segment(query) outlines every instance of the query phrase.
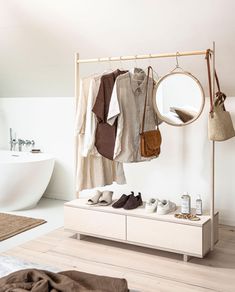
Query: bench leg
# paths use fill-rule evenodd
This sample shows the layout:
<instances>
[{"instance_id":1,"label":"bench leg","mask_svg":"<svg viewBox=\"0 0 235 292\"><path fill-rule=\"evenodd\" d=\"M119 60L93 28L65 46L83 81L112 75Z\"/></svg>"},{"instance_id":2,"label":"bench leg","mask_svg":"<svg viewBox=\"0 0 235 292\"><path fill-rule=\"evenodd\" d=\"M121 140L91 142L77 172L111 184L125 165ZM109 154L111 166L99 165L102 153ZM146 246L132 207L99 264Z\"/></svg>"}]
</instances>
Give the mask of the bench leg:
<instances>
[{"instance_id":1,"label":"bench leg","mask_svg":"<svg viewBox=\"0 0 235 292\"><path fill-rule=\"evenodd\" d=\"M184 262L188 262L189 261L191 257L185 254L183 254L183 260Z\"/></svg>"},{"instance_id":2,"label":"bench leg","mask_svg":"<svg viewBox=\"0 0 235 292\"><path fill-rule=\"evenodd\" d=\"M84 237L84 235L77 233L75 238L78 240L82 240Z\"/></svg>"}]
</instances>

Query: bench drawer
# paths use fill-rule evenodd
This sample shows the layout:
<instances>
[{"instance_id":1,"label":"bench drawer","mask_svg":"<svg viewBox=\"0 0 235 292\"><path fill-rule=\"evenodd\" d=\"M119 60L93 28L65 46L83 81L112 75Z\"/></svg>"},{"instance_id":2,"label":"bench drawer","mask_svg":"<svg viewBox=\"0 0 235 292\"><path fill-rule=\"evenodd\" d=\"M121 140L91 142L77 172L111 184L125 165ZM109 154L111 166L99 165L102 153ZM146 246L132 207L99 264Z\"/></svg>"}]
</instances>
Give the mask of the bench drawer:
<instances>
[{"instance_id":1,"label":"bench drawer","mask_svg":"<svg viewBox=\"0 0 235 292\"><path fill-rule=\"evenodd\" d=\"M127 219L127 240L135 243L135 242L165 250L180 252L185 254L203 256L202 241L202 227L198 226L193 226L162 221L152 220L134 217L129 216Z\"/></svg>"},{"instance_id":2,"label":"bench drawer","mask_svg":"<svg viewBox=\"0 0 235 292\"><path fill-rule=\"evenodd\" d=\"M123 240L126 240L125 223L126 220L125 215L115 214L92 210L79 208L69 207L71 206L65 206L64 210L65 214L65 228L76 231L82 234L82 233L90 235L95 235L99 237L104 237Z\"/></svg>"}]
</instances>

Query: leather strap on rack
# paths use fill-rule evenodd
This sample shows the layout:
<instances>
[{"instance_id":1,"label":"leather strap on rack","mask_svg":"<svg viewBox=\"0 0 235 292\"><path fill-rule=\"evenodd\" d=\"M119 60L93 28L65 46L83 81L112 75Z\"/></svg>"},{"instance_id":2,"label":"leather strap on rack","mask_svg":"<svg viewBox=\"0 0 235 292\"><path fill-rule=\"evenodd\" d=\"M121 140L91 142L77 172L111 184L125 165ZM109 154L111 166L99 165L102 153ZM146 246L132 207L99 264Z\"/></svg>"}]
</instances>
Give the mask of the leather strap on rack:
<instances>
[{"instance_id":1,"label":"leather strap on rack","mask_svg":"<svg viewBox=\"0 0 235 292\"><path fill-rule=\"evenodd\" d=\"M216 105L219 104L224 103L225 99L226 99L226 95L225 94L221 92L218 77L216 70L214 71L216 83L218 90L217 94L216 92L216 97L215 104L214 102L212 90L211 72L210 65L211 51L209 48L206 53L207 68L208 74L209 91L210 99L210 113L212 113L214 109L214 104ZM224 109L225 111L225 108Z\"/></svg>"},{"instance_id":2,"label":"leather strap on rack","mask_svg":"<svg viewBox=\"0 0 235 292\"><path fill-rule=\"evenodd\" d=\"M147 76L146 89L145 99L143 115L142 124L142 128L141 132L143 133L144 132L145 118L146 110L148 95L148 88L150 75L150 71L151 71L152 83L153 83L152 88L152 99L153 97L154 89L154 85L153 68L150 66L148 66ZM157 123L157 130L158 128L159 121L158 123L158 117L156 113Z\"/></svg>"},{"instance_id":3,"label":"leather strap on rack","mask_svg":"<svg viewBox=\"0 0 235 292\"><path fill-rule=\"evenodd\" d=\"M208 74L209 91L210 103L210 113L214 112L213 111L213 99L212 88L211 75L210 62L211 52L209 48L206 53L207 68Z\"/></svg>"}]
</instances>

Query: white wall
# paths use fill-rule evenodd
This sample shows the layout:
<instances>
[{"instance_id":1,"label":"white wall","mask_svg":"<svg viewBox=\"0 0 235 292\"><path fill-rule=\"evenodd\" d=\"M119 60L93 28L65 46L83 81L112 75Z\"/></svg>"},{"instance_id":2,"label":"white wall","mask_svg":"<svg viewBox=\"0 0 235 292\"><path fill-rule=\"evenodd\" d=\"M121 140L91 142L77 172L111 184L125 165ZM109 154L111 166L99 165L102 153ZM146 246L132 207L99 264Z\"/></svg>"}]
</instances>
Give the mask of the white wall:
<instances>
[{"instance_id":1,"label":"white wall","mask_svg":"<svg viewBox=\"0 0 235 292\"><path fill-rule=\"evenodd\" d=\"M74 84L74 53L79 51L82 58L91 57L114 56L134 54L181 51L210 48L212 40L216 40L217 56L217 67L221 77L221 82L226 93L231 96L235 96L234 80L235 76L234 56L235 46L235 29L234 14L235 2L231 0L222 1L218 0L176 0L132 0L128 1L100 0L67 0L0 0L0 121L0 148L8 147L8 128L12 126L21 138L33 138L44 151L53 153L57 159L57 165L47 192L48 196L67 199L73 198L73 118L74 104L72 99ZM186 189L194 195L201 192L205 206L209 206L208 185L210 181L209 148L206 131L206 110L204 116L195 123L185 128L179 129L165 125L161 128L163 136L162 154L159 158L149 163L125 166L128 185L119 188L115 187L118 192L134 190L143 192L144 198L153 195L179 200L179 194ZM216 167L217 179L217 206L221 210L222 222L235 225L235 183L233 179L235 160L234 149L235 139L217 145L217 163ZM179 58L180 65L195 74L202 82L205 88L207 77L204 57L195 57ZM152 60L153 67L160 75L164 75L175 66L175 59ZM101 71L106 67L102 65L88 65L81 68L82 75ZM235 119L235 98L228 98L227 106ZM145 68L149 63L138 61L138 65ZM133 67L135 62L127 62L125 67Z\"/></svg>"},{"instance_id":2,"label":"white wall","mask_svg":"<svg viewBox=\"0 0 235 292\"><path fill-rule=\"evenodd\" d=\"M1 58L0 69L0 96L8 97L48 97L73 96L73 56L75 52L80 52L81 58L169 52L205 49L211 47L212 40L216 40L217 52L217 66L224 86L228 95L235 96L234 82L235 70L233 59L235 48L235 23L234 19L235 1L231 0L176 0L76 0L0 0L0 54ZM195 74L205 84L206 79L204 58L197 57L179 58L179 64ZM154 67L162 75L174 67L175 59L153 60ZM134 62L128 62L133 66Z\"/></svg>"},{"instance_id":3,"label":"white wall","mask_svg":"<svg viewBox=\"0 0 235 292\"><path fill-rule=\"evenodd\" d=\"M166 125L160 126L163 140L160 157L150 162L124 165L128 184L121 186L115 185L106 188L114 190L116 196L133 191L140 191L145 199L151 197L168 198L180 204L180 195L184 191L189 191L194 204L197 194L201 194L203 200L204 208L208 210L209 204L211 164L210 159L210 143L207 137L207 121L208 103L202 116L194 123L185 127L174 127ZM69 200L74 198L73 185L73 137L74 105L73 98L0 98L0 149L8 149L9 135L8 131L11 126L20 138L35 139L36 145L44 151L55 155L57 161L52 179L46 191L45 196L60 199ZM235 226L235 182L234 178L235 168L235 157L234 152L235 138L228 141L216 144L216 204L221 213L221 222ZM235 98L229 98L227 102L227 109L231 111L233 120L235 125ZM88 196L93 192L89 190L82 192L81 196Z\"/></svg>"},{"instance_id":4,"label":"white wall","mask_svg":"<svg viewBox=\"0 0 235 292\"><path fill-rule=\"evenodd\" d=\"M34 139L36 143L35 147L40 149L45 152L50 153L56 158L56 162L52 178L45 195L54 198L68 200L74 198L73 176L74 164L73 158L74 112L74 99L70 97L62 98L17 98L0 98L0 149L9 149L9 127L13 128L13 132L17 134L17 138L26 139Z\"/></svg>"}]
</instances>

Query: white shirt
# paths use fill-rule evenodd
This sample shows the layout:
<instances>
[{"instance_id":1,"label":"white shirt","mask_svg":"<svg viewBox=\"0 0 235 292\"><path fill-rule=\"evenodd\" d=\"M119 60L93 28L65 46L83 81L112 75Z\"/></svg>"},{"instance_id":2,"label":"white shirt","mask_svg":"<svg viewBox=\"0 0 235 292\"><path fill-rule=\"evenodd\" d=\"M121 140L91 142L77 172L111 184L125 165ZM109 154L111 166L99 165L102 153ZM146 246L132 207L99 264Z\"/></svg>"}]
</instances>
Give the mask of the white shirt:
<instances>
[{"instance_id":1,"label":"white shirt","mask_svg":"<svg viewBox=\"0 0 235 292\"><path fill-rule=\"evenodd\" d=\"M95 133L97 124L97 120L95 115L92 111L98 92L102 75L98 75L96 76L95 76L90 79L90 83L88 91L88 95L86 111L85 128L84 141L82 154L85 158L89 153L98 156L100 156L94 145L95 143Z\"/></svg>"}]
</instances>

